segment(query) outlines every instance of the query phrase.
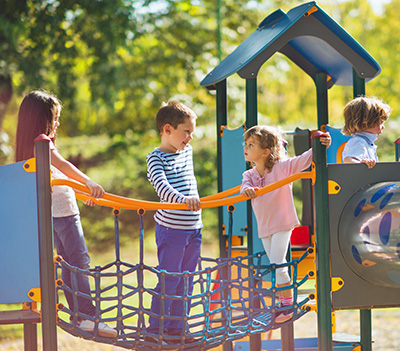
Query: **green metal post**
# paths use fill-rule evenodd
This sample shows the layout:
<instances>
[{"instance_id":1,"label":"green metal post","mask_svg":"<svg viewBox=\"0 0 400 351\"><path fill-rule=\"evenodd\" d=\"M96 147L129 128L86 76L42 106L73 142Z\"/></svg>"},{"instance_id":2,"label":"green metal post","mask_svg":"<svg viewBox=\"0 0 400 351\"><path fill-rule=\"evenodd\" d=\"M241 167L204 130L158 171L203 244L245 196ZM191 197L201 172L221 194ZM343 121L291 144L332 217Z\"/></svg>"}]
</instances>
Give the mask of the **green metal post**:
<instances>
[{"instance_id":1,"label":"green metal post","mask_svg":"<svg viewBox=\"0 0 400 351\"><path fill-rule=\"evenodd\" d=\"M246 79L246 127L249 128L253 126L258 124L258 117L257 94L257 81L256 77L253 79ZM253 220L252 222L253 214L252 209L250 201L247 201L247 228L248 250L248 254L253 254L253 234ZM261 334L250 335L250 350L254 351L261 350ZM258 308L260 307L260 302L257 297L253 302L255 307Z\"/></svg>"},{"instance_id":2,"label":"green metal post","mask_svg":"<svg viewBox=\"0 0 400 351\"><path fill-rule=\"evenodd\" d=\"M370 309L360 309L360 329L361 347L363 351L372 351L372 315ZM356 72L353 67L353 96L355 97L365 95L366 90L365 89L365 79L358 77Z\"/></svg>"},{"instance_id":3,"label":"green metal post","mask_svg":"<svg viewBox=\"0 0 400 351\"><path fill-rule=\"evenodd\" d=\"M365 95L365 79L363 78L358 77L358 76L354 68L353 69L353 96L355 97L363 95Z\"/></svg>"},{"instance_id":4,"label":"green metal post","mask_svg":"<svg viewBox=\"0 0 400 351\"><path fill-rule=\"evenodd\" d=\"M398 139L394 142L395 144L395 162L399 162L400 160L400 138Z\"/></svg>"},{"instance_id":5,"label":"green metal post","mask_svg":"<svg viewBox=\"0 0 400 351\"><path fill-rule=\"evenodd\" d=\"M246 128L249 128L258 124L258 118L257 95L257 79L255 78L253 79L247 79L246 82ZM248 254L253 254L253 225L252 220L253 216L252 211L251 202L247 201L247 228L248 250Z\"/></svg>"},{"instance_id":6,"label":"green metal post","mask_svg":"<svg viewBox=\"0 0 400 351\"><path fill-rule=\"evenodd\" d=\"M51 191L50 180L50 146L49 148L50 139L43 134L35 138L36 160L37 194L38 208L39 249L40 265L41 308L42 328L43 351L57 351L56 307L55 273L54 264L54 251L53 236L52 213Z\"/></svg>"},{"instance_id":7,"label":"green metal post","mask_svg":"<svg viewBox=\"0 0 400 351\"><path fill-rule=\"evenodd\" d=\"M216 102L217 136L217 156L218 192L223 191L222 186L222 154L221 127L227 125L227 84L226 79L216 84ZM221 257L226 257L226 238L223 237L222 233L223 215L223 211L222 207L218 207L219 228L221 232L220 239L220 253Z\"/></svg>"},{"instance_id":8,"label":"green metal post","mask_svg":"<svg viewBox=\"0 0 400 351\"><path fill-rule=\"evenodd\" d=\"M24 334L24 351L36 351L38 350L37 343L37 325L33 323L25 323L24 326L23 330Z\"/></svg>"},{"instance_id":9,"label":"green metal post","mask_svg":"<svg viewBox=\"0 0 400 351\"><path fill-rule=\"evenodd\" d=\"M227 84L226 79L216 84L216 102L217 106L216 110L217 116L217 161L218 183L218 192L222 192L222 148L221 146L222 142L221 127L227 125ZM227 236L222 235L222 225L223 211L222 207L218 207L218 211L219 227L221 232L219 236L220 248L220 257L227 257L227 251L226 247L227 241ZM223 346L223 351L233 351L233 346L232 342L226 342ZM225 277L228 272L223 271L222 273Z\"/></svg>"},{"instance_id":10,"label":"green metal post","mask_svg":"<svg viewBox=\"0 0 400 351\"><path fill-rule=\"evenodd\" d=\"M362 351L372 351L372 317L371 310L369 309L361 309L360 312L360 331L361 347Z\"/></svg>"},{"instance_id":11,"label":"green metal post","mask_svg":"<svg viewBox=\"0 0 400 351\"><path fill-rule=\"evenodd\" d=\"M257 125L258 121L258 115L257 92L257 78L253 78L255 79L246 79L246 127L249 128L255 125Z\"/></svg>"},{"instance_id":12,"label":"green metal post","mask_svg":"<svg viewBox=\"0 0 400 351\"><path fill-rule=\"evenodd\" d=\"M328 186L326 156L326 148L315 137L312 142L313 146L313 160L316 166L316 182L314 188L315 222L315 231L317 279L318 323L318 351L332 351L332 328L331 305L330 295L331 289L330 260L329 218L328 209ZM328 105L327 82L327 75L324 73L318 73L316 77L317 98L318 128L328 123Z\"/></svg>"}]
</instances>

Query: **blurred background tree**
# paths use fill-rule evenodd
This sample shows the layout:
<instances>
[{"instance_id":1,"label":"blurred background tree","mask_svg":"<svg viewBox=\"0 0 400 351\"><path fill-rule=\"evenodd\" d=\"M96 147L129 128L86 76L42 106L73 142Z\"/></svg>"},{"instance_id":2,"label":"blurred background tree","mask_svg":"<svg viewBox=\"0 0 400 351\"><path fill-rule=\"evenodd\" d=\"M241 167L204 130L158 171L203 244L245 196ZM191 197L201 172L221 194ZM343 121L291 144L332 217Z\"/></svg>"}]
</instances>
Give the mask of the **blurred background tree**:
<instances>
[{"instance_id":1,"label":"blurred background tree","mask_svg":"<svg viewBox=\"0 0 400 351\"><path fill-rule=\"evenodd\" d=\"M0 17L0 164L13 162L13 151L18 107L25 93L33 89L43 88L52 91L62 100L64 105L57 142L60 152L110 192L130 197L158 201L157 196L146 178L146 156L159 142L154 123L155 114L162 102L171 99L179 100L191 107L199 116L196 137L192 142L195 153L195 168L201 197L216 192L216 153L215 96L198 84L219 62L217 7L220 2L222 36L221 41L222 59L226 56L254 31L263 18L278 8L288 11L300 2L291 0L144 0L2 0ZM396 82L400 40L396 34L400 26L399 14L396 10L400 0L392 0L379 13L372 9L368 0L318 1L321 7L336 20L375 57L382 67L382 73L367 86L367 94L383 97L395 110L378 150L391 151L398 119L399 88ZM316 128L315 87L313 81L283 56L276 55L261 68L258 80L259 90L259 124L278 124L288 131L297 127ZM99 207L94 209L81 206L83 225L91 248L102 249L113 239L113 220L109 209ZM245 119L244 81L237 77L228 79L229 127L237 128ZM342 107L352 98L352 87L333 87L329 93L331 125L342 127ZM137 236L137 216L127 211L121 213L121 230L128 233L127 240ZM206 237L216 235L216 212L208 209L204 214ZM146 226L153 227L152 216L146 215Z\"/></svg>"}]
</instances>

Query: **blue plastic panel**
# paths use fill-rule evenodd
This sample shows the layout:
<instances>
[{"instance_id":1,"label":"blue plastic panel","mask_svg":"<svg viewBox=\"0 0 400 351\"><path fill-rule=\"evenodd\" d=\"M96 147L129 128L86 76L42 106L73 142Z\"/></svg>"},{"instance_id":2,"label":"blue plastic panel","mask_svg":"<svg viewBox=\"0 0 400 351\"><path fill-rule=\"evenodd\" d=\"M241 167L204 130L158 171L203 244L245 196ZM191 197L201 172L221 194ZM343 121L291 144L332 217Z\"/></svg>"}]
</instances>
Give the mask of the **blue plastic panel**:
<instances>
[{"instance_id":1,"label":"blue plastic panel","mask_svg":"<svg viewBox=\"0 0 400 351\"><path fill-rule=\"evenodd\" d=\"M23 169L24 162L21 162L0 167L0 192L1 196L0 209L0 303L20 303L32 301L27 294L31 288L40 288L38 234L36 176L36 172L28 172Z\"/></svg>"},{"instance_id":2,"label":"blue plastic panel","mask_svg":"<svg viewBox=\"0 0 400 351\"><path fill-rule=\"evenodd\" d=\"M222 190L228 190L241 184L242 180L242 175L246 168L246 162L244 158L243 146L244 138L244 127L242 126L233 130L225 129L221 140L222 162ZM235 208L233 215L233 235L244 236L246 235L247 217L247 209L246 202L241 202L234 204ZM223 208L223 222L226 227L226 234L228 234L229 217L229 213L226 205Z\"/></svg>"},{"instance_id":3,"label":"blue plastic panel","mask_svg":"<svg viewBox=\"0 0 400 351\"><path fill-rule=\"evenodd\" d=\"M343 163L338 161L341 160L341 154L343 150L345 144L351 137L352 136L347 136L343 134L342 133L339 129L334 128L330 126L325 127L330 134L332 140L331 144L327 150L327 163Z\"/></svg>"}]
</instances>

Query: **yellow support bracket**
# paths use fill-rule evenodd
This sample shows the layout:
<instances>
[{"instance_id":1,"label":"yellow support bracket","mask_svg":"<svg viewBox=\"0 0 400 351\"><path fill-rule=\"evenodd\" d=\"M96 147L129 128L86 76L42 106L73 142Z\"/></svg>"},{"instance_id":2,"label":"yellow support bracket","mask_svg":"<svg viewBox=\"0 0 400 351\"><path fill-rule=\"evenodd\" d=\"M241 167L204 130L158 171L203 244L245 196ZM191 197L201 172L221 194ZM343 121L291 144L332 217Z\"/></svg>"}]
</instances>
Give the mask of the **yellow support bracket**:
<instances>
[{"instance_id":1,"label":"yellow support bracket","mask_svg":"<svg viewBox=\"0 0 400 351\"><path fill-rule=\"evenodd\" d=\"M34 158L30 158L32 159L28 159L23 165L23 169L27 172L30 173L32 173L36 172L36 159Z\"/></svg>"},{"instance_id":2,"label":"yellow support bracket","mask_svg":"<svg viewBox=\"0 0 400 351\"><path fill-rule=\"evenodd\" d=\"M332 292L340 290L344 285L344 282L342 278L338 277L332 277L331 282L331 288Z\"/></svg>"},{"instance_id":3,"label":"yellow support bracket","mask_svg":"<svg viewBox=\"0 0 400 351\"><path fill-rule=\"evenodd\" d=\"M307 11L304 15L304 17L307 17L313 13L319 10L318 9L316 6L313 6L312 8Z\"/></svg>"},{"instance_id":4,"label":"yellow support bracket","mask_svg":"<svg viewBox=\"0 0 400 351\"><path fill-rule=\"evenodd\" d=\"M331 195L335 195L339 193L341 189L341 186L336 182L332 180L328 180L328 194Z\"/></svg>"},{"instance_id":5,"label":"yellow support bracket","mask_svg":"<svg viewBox=\"0 0 400 351\"><path fill-rule=\"evenodd\" d=\"M33 288L29 290L28 294L27 294L29 298L36 302L41 302L41 289L39 288Z\"/></svg>"}]
</instances>

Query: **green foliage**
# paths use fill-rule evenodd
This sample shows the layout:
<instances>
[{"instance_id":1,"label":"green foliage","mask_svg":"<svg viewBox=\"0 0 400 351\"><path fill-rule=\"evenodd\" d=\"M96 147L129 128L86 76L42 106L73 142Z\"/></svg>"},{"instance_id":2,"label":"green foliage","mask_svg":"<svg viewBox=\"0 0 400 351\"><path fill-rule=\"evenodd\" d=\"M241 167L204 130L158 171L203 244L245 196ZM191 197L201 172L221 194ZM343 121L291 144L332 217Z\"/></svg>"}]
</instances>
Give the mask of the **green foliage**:
<instances>
[{"instance_id":1,"label":"green foliage","mask_svg":"<svg viewBox=\"0 0 400 351\"><path fill-rule=\"evenodd\" d=\"M191 107L198 116L197 138L193 141L195 169L201 197L216 192L215 95L198 85L204 76L218 64L217 21L217 2L213 0L67 0L63 1L5 0L0 16L0 78L11 77L14 95L7 107L4 122L0 112L0 164L12 162L10 149L14 143L18 107L24 93L32 88L44 88L55 92L64 103L59 131L61 152L108 191L128 197L158 201L157 196L146 178L145 156L159 143L155 127L154 118L161 102L176 98ZM386 5L382 14L375 14L367 0L351 0L334 3L323 0L318 4L339 23L375 57L382 67L382 73L367 85L367 94L382 97L393 107L393 114L384 133L378 142L381 161L387 159L386 153L393 153L392 143L396 138L400 90L396 83L399 40L396 29L400 28L400 19L397 9L400 0L393 0ZM296 127L316 129L315 85L313 81L285 57L279 54L273 56L260 70L258 78L258 94L259 124L280 125L288 131ZM254 31L266 15L281 7L285 12L298 5L298 1L234 0L223 0L221 9L222 57L226 56ZM109 209L82 207L81 211L85 230L91 244L98 246L107 245L113 238L113 219ZM233 129L245 121L245 82L236 75L228 79L228 123ZM329 92L330 124L339 128L343 125L342 108L352 97L352 87L334 87ZM126 240L137 235L138 218L129 211L121 211L121 230L128 234ZM208 232L216 232L216 213L207 209L203 214ZM145 227L153 228L152 213L147 213Z\"/></svg>"}]
</instances>

